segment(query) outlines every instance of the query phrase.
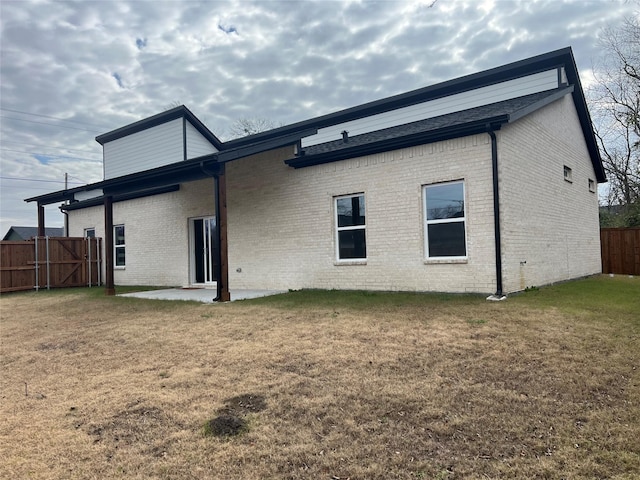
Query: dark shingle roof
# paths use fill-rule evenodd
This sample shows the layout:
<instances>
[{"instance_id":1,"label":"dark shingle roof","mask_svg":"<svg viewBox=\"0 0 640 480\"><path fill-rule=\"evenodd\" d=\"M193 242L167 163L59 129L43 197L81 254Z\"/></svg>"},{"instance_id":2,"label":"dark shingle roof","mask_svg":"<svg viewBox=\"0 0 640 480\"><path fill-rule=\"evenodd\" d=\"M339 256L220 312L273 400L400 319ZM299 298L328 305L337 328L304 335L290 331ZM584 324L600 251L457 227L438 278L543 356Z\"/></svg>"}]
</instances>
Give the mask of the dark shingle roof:
<instances>
[{"instance_id":1,"label":"dark shingle roof","mask_svg":"<svg viewBox=\"0 0 640 480\"><path fill-rule=\"evenodd\" d=\"M417 121L376 131L350 137L346 143L341 139L307 147L303 149L305 157L315 155L326 154L346 149L408 136L445 129L502 117L506 120L522 111L528 111L538 105L542 106L550 100L570 92L571 88L565 88L541 92L474 108Z\"/></svg>"},{"instance_id":2,"label":"dark shingle roof","mask_svg":"<svg viewBox=\"0 0 640 480\"><path fill-rule=\"evenodd\" d=\"M37 236L38 232L38 227L11 226L3 238L3 240L7 240L11 235L12 232L20 236L23 240L27 240L32 237ZM64 235L64 228L60 227L45 227L45 236L56 237L60 237Z\"/></svg>"}]
</instances>

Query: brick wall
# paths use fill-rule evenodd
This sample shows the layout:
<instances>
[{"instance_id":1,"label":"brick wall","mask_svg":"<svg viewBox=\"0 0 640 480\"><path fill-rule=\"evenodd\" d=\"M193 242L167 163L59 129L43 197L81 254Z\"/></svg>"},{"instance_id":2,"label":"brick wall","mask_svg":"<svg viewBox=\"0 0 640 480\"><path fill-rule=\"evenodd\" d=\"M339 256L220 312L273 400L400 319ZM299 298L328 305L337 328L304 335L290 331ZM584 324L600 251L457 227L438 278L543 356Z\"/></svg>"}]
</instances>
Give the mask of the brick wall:
<instances>
[{"instance_id":1,"label":"brick wall","mask_svg":"<svg viewBox=\"0 0 640 480\"><path fill-rule=\"evenodd\" d=\"M189 218L204 216L215 215L214 196L214 183L212 178L183 184L179 191L115 203L113 207L113 215L114 225L125 224L126 264L125 269L116 269L114 273L114 283L121 285L152 285L185 286L189 284ZM70 236L82 236L85 228L95 227L97 236L104 237L104 210L102 206L98 206L69 212Z\"/></svg>"},{"instance_id":2,"label":"brick wall","mask_svg":"<svg viewBox=\"0 0 640 480\"><path fill-rule=\"evenodd\" d=\"M283 159L292 157L289 150L281 150L230 163L227 167L229 234L229 264L231 288L301 288L476 292L494 292L495 284L491 163L491 153L488 134L473 136L296 170L283 164ZM422 185L459 179L465 180L467 211L468 262L460 263L425 264ZM336 265L334 196L365 192L367 231L367 261L365 265Z\"/></svg>"},{"instance_id":3,"label":"brick wall","mask_svg":"<svg viewBox=\"0 0 640 480\"><path fill-rule=\"evenodd\" d=\"M583 137L571 95L547 106L502 129L498 134L498 149L500 172L504 284L507 292L597 273L601 271L597 193L589 192L588 179L595 180L595 175ZM572 184L564 180L563 168L564 164L572 169Z\"/></svg>"},{"instance_id":4,"label":"brick wall","mask_svg":"<svg viewBox=\"0 0 640 480\"><path fill-rule=\"evenodd\" d=\"M296 170L285 165L282 160L293 157L291 149L281 149L227 164L229 242L229 271L231 288L286 289L310 288L470 292L494 293L495 283L491 150L488 134L472 136ZM497 132L500 170L504 288L506 292L600 272L597 195L589 191L588 180L595 178L570 95ZM125 223L127 268L115 272L116 285L189 285L189 218L214 215L213 179L182 184L180 191L114 204L114 224ZM423 185L462 179L465 183L466 225L468 260L458 263L432 263L425 261ZM345 265L336 263L334 196L365 192L367 257L366 264ZM96 227L96 235L104 237L102 206L70 212L70 235L79 237L87 227ZM563 165L571 167L573 183L564 181Z\"/></svg>"}]
</instances>

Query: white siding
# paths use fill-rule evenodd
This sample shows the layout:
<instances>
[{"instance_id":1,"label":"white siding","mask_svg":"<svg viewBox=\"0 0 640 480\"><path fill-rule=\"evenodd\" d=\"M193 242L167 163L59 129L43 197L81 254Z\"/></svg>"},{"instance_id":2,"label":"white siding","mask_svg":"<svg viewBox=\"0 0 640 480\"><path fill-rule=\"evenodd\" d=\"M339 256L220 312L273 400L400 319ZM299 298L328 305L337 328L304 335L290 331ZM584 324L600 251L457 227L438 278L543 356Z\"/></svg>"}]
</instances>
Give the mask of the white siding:
<instances>
[{"instance_id":1,"label":"white siding","mask_svg":"<svg viewBox=\"0 0 640 480\"><path fill-rule=\"evenodd\" d=\"M346 130L352 136L421 120L514 98L556 88L558 87L558 71L554 69L524 77L441 98L352 121L320 129L316 135L302 139L303 147L322 143L342 138L341 131Z\"/></svg>"},{"instance_id":2,"label":"white siding","mask_svg":"<svg viewBox=\"0 0 640 480\"><path fill-rule=\"evenodd\" d=\"M187 159L196 158L205 155L217 152L218 151L195 127L188 121L186 121L187 151Z\"/></svg>"},{"instance_id":3,"label":"white siding","mask_svg":"<svg viewBox=\"0 0 640 480\"><path fill-rule=\"evenodd\" d=\"M182 118L174 120L154 127L104 144L104 180L155 168L184 160Z\"/></svg>"},{"instance_id":4,"label":"white siding","mask_svg":"<svg viewBox=\"0 0 640 480\"><path fill-rule=\"evenodd\" d=\"M90 190L86 191L78 192L74 194L74 199L77 201L82 201L98 197L104 194L102 189L93 189L95 190Z\"/></svg>"}]
</instances>

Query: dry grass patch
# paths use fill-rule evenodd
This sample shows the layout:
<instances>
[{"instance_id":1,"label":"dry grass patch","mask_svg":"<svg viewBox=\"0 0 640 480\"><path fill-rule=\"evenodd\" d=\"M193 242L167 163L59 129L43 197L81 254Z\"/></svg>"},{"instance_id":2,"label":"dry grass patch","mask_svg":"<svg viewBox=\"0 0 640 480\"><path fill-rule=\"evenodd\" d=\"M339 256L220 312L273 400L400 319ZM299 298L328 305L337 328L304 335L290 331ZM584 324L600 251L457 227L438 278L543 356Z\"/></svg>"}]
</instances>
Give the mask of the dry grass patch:
<instances>
[{"instance_id":1,"label":"dry grass patch","mask_svg":"<svg viewBox=\"0 0 640 480\"><path fill-rule=\"evenodd\" d=\"M0 298L2 354L0 361L0 475L4 478L158 478L166 479L233 478L408 478L637 478L640 474L640 285L637 279L600 277L519 295L497 305L476 297L345 292L296 292L279 297L220 305L207 305L103 297L95 292L81 291L7 295Z\"/></svg>"}]
</instances>

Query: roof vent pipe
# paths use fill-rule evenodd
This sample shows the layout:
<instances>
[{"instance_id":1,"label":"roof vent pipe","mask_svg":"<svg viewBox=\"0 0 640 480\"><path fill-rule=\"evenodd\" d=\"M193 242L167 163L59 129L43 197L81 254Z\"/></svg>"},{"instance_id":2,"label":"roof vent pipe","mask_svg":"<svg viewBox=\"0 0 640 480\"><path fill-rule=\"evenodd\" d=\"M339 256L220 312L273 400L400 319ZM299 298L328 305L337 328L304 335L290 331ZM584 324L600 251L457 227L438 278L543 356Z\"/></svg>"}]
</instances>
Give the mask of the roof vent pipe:
<instances>
[{"instance_id":1,"label":"roof vent pipe","mask_svg":"<svg viewBox=\"0 0 640 480\"><path fill-rule=\"evenodd\" d=\"M348 143L349 140L348 135L348 131L345 130L341 132L342 134L342 139L344 143Z\"/></svg>"}]
</instances>

